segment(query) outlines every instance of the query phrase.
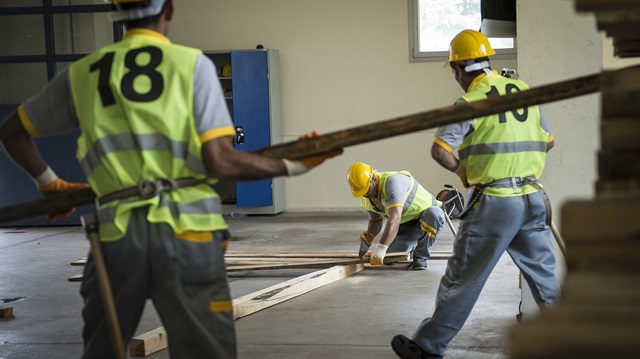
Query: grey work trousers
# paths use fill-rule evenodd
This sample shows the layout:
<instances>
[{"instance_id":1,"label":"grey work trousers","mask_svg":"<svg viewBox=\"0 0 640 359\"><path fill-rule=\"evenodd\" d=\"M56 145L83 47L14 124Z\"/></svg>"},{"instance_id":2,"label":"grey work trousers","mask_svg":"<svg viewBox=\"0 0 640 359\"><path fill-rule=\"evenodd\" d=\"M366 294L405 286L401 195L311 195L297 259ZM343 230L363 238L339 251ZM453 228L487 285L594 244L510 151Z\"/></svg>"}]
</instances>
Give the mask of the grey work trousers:
<instances>
[{"instance_id":1,"label":"grey work trousers","mask_svg":"<svg viewBox=\"0 0 640 359\"><path fill-rule=\"evenodd\" d=\"M398 233L388 249L387 253L398 252L413 252L413 258L430 258L430 253L429 249L433 244L437 236L445 221L444 215L444 211L440 208L434 205L427 208L422 214L420 218L403 223L399 227ZM436 202L434 197L434 203Z\"/></svg>"},{"instance_id":2,"label":"grey work trousers","mask_svg":"<svg viewBox=\"0 0 640 359\"><path fill-rule=\"evenodd\" d=\"M524 196L514 197L504 197L482 196L475 209L470 210L462 221L454 243L453 253L448 261L446 272L441 280L436 299L435 310L431 317L422 321L413 337L414 341L427 352L436 355L443 355L449 343L463 326L477 300L486 281L505 249L522 273L530 287L534 298L539 305L550 305L559 297L560 285L555 273L556 262L552 247L550 228L545 223L545 208L542 196L538 192Z\"/></svg>"},{"instance_id":3,"label":"grey work trousers","mask_svg":"<svg viewBox=\"0 0 640 359\"><path fill-rule=\"evenodd\" d=\"M230 237L227 230L213 232L213 240L197 241L176 238L173 229L166 223L149 223L146 218L147 210L143 208L132 211L128 232L124 237L112 242L102 242L102 246L124 344L128 345L134 334L142 315L147 299L151 299L166 330L171 358L236 358L237 352L231 300L227 280L222 243ZM84 320L84 351L82 359L114 358L113 350L98 285L93 257L89 254L80 291L84 299L84 307L82 313Z\"/></svg>"}]
</instances>

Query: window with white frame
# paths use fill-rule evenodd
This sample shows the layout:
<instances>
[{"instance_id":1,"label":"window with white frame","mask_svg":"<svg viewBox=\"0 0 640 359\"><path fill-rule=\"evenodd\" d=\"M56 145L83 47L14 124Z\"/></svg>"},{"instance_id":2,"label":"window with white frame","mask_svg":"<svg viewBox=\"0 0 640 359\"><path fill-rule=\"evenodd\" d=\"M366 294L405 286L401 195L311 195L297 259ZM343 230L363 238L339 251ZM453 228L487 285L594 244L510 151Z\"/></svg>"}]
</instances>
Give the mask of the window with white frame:
<instances>
[{"instance_id":1,"label":"window with white frame","mask_svg":"<svg viewBox=\"0 0 640 359\"><path fill-rule=\"evenodd\" d=\"M481 0L408 0L409 14L409 49L411 62L437 61L447 61L450 41L461 31L467 29L480 30L481 24ZM499 38L489 37L489 41L496 52L495 58L514 58L516 50L515 38Z\"/></svg>"}]
</instances>

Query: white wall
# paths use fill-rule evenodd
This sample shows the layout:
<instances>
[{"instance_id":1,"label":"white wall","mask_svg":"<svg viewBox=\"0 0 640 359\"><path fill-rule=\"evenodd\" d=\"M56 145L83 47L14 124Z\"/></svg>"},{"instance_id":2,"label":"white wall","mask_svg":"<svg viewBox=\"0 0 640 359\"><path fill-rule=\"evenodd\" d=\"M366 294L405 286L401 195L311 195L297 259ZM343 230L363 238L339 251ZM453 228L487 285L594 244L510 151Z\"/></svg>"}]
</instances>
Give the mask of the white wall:
<instances>
[{"instance_id":1,"label":"white wall","mask_svg":"<svg viewBox=\"0 0 640 359\"><path fill-rule=\"evenodd\" d=\"M592 74L602 71L602 36L597 30L594 15L590 13L576 14L573 0L519 0L517 4L518 24L518 66L520 77L532 86L536 86ZM561 223L560 212L561 205L570 198L587 198L593 195L597 168L596 155L599 143L600 94L595 94L543 105L542 109L547 118L555 138L556 147L549 153L542 180L552 202L554 221L560 227Z\"/></svg>"},{"instance_id":2,"label":"white wall","mask_svg":"<svg viewBox=\"0 0 640 359\"><path fill-rule=\"evenodd\" d=\"M240 1L216 0L176 0L176 12L169 36L175 42L210 50L248 49L260 44L280 50L284 141L294 141L299 134L315 129L326 133L451 105L463 92L443 63L408 63L408 12L406 0L307 0L285 1L256 0ZM359 203L351 195L345 180L347 168L355 161L364 161L381 170L410 170L426 188L435 194L442 189L444 183L459 185L457 177L443 169L430 158L429 151L436 129L347 148L343 155L300 177L285 179L286 211L333 210L356 209ZM513 61L494 61L494 68L516 67Z\"/></svg>"}]
</instances>

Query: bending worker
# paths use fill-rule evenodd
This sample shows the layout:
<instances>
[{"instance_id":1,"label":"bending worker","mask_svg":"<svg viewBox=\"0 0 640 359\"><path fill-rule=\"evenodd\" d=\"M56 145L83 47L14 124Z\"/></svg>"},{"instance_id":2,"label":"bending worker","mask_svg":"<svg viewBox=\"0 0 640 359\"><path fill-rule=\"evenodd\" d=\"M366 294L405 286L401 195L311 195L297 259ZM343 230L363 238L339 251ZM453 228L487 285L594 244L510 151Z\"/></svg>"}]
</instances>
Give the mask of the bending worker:
<instances>
[{"instance_id":1,"label":"bending worker","mask_svg":"<svg viewBox=\"0 0 640 359\"><path fill-rule=\"evenodd\" d=\"M148 298L152 300L166 330L171 357L190 358L237 358L237 352L232 305L223 257L230 234L223 218L220 198L212 187L216 179L249 180L302 174L342 151L292 160L273 159L235 150L230 141L235 132L214 65L200 50L174 44L166 37L174 12L174 0L112 0L112 19L124 25L127 31L122 41L104 47L72 64L60 73L39 93L22 104L0 127L0 139L9 156L32 177L42 191L66 191L71 184L60 179L41 157L31 138L56 134L80 128L77 157L99 202L99 233L124 343L129 343L137 327ZM95 260L89 254L80 291L84 301L83 358L115 358L96 277Z\"/></svg>"},{"instance_id":2,"label":"bending worker","mask_svg":"<svg viewBox=\"0 0 640 359\"><path fill-rule=\"evenodd\" d=\"M434 196L421 186L408 171L392 172L376 172L371 166L361 162L356 162L348 169L347 178L353 197L361 197L361 207L367 212L369 220L367 230L360 234L360 258L366 254L374 239L381 232L383 219L387 219L385 227L379 242L371 254L370 265L382 265L386 252L412 252L413 262L407 267L416 270L425 270L427 266L427 259L431 257L429 251L445 221L443 211L440 207L441 202L437 201Z\"/></svg>"},{"instance_id":3,"label":"bending worker","mask_svg":"<svg viewBox=\"0 0 640 359\"><path fill-rule=\"evenodd\" d=\"M509 254L527 282L538 305L550 305L558 298L560 286L555 274L556 265L550 229L550 208L537 181L543 171L547 151L553 147L554 142L548 126L537 105L526 108L472 119L439 128L431 150L432 156L443 167L459 175L466 187L475 186L475 193L466 197L472 204L465 209L454 244L453 254L449 259L437 293L435 309L431 317L423 320L411 339L401 335L395 336L390 344L400 358L419 358L442 357L449 343L463 326L492 270L505 251ZM458 102L471 102L529 89L525 82L504 77L491 70L488 57L495 54L486 36L474 30L464 30L451 41L448 62L455 79L466 93ZM459 159L453 152L457 148Z\"/></svg>"}]
</instances>

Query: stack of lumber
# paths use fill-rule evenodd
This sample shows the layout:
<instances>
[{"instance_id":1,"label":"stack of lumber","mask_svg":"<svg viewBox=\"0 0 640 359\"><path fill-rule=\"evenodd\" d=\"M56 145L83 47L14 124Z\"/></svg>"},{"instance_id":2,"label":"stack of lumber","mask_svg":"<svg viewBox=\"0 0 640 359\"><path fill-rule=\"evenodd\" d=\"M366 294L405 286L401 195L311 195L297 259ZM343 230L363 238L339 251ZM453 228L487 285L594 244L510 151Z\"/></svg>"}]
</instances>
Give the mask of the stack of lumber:
<instances>
[{"instance_id":1,"label":"stack of lumber","mask_svg":"<svg viewBox=\"0 0 640 359\"><path fill-rule=\"evenodd\" d=\"M312 268L327 268L340 265L366 264L366 268L377 269L405 269L409 261L409 252L387 253L384 259L386 266L368 266L368 259L361 260L355 250L314 251L308 250L228 250L225 254L225 261L228 272L264 270ZM448 259L451 254L451 251L431 251L431 259ZM86 262L86 257L70 262L75 266L84 266ZM73 282L81 281L83 277L81 273L68 278L68 281Z\"/></svg>"},{"instance_id":2,"label":"stack of lumber","mask_svg":"<svg viewBox=\"0 0 640 359\"><path fill-rule=\"evenodd\" d=\"M640 56L640 14L640 1L636 0L575 0L576 10L580 12L593 12L596 18L598 29L604 31L607 36L613 38L614 50L614 55L622 58Z\"/></svg>"},{"instance_id":3,"label":"stack of lumber","mask_svg":"<svg viewBox=\"0 0 640 359\"><path fill-rule=\"evenodd\" d=\"M601 149L598 155L598 179L596 185L596 199L567 202L562 209L562 235L566 243L567 273L560 302L556 306L544 309L539 317L522 323L512 334L512 357L520 359L541 358L640 358L640 66L617 73L603 73L601 88L602 94ZM640 56L640 0L576 0L578 10L596 12L599 27L615 40L616 56Z\"/></svg>"}]
</instances>

